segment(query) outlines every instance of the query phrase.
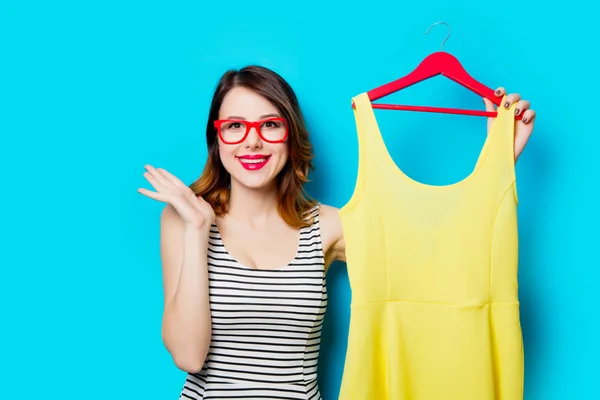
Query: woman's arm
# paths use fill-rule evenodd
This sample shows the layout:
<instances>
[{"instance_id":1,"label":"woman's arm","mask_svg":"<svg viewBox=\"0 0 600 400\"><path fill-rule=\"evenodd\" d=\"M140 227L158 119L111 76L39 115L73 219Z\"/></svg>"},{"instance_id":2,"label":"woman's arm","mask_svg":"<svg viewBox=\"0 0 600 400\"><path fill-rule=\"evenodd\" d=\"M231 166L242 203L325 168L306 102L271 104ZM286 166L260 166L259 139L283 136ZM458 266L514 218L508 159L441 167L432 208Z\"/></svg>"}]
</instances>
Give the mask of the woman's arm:
<instances>
[{"instance_id":1,"label":"woman's arm","mask_svg":"<svg viewBox=\"0 0 600 400\"><path fill-rule=\"evenodd\" d=\"M161 216L161 235L160 244L163 273L164 299L164 309L162 331L163 341L178 368L188 372L198 372L203 366L209 347L211 336L211 323L208 287L207 249L210 224L198 227L184 224L177 212L171 205L166 205Z\"/></svg>"},{"instance_id":2,"label":"woman's arm","mask_svg":"<svg viewBox=\"0 0 600 400\"><path fill-rule=\"evenodd\" d=\"M194 192L179 179L164 169L146 165L144 176L156 191L143 188L138 188L139 193L155 200L167 203L161 214L160 227L160 249L163 273L164 306L162 330L163 341L177 366L184 371L197 372L202 368L207 354L211 338L211 321L209 299L207 258L209 231L216 217L212 208L202 197L196 196Z\"/></svg>"}]
</instances>

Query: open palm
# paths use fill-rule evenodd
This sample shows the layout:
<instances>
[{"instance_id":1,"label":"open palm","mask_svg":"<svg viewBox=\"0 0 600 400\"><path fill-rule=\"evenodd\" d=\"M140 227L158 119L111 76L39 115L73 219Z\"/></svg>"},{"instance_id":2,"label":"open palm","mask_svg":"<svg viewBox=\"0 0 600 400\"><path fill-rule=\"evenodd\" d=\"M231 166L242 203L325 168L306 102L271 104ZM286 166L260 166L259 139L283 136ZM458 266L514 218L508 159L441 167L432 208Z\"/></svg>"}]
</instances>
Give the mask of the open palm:
<instances>
[{"instance_id":1,"label":"open palm","mask_svg":"<svg viewBox=\"0 0 600 400\"><path fill-rule=\"evenodd\" d=\"M215 215L213 209L203 198L196 196L194 192L179 179L169 172L162 168L156 168L146 164L144 176L156 191L152 191L144 188L139 188L138 192L152 199L170 204L174 207L186 225L197 228L201 228L209 226L215 221Z\"/></svg>"}]
</instances>

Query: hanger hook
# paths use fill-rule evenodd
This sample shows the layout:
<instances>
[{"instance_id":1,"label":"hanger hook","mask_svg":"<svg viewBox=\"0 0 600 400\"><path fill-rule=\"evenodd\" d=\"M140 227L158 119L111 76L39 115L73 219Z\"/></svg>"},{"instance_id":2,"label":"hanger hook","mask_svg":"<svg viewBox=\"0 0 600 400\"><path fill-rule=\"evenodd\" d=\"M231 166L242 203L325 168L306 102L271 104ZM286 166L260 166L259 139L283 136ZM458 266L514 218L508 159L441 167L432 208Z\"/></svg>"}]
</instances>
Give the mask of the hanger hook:
<instances>
[{"instance_id":1,"label":"hanger hook","mask_svg":"<svg viewBox=\"0 0 600 400\"><path fill-rule=\"evenodd\" d=\"M449 25L446 22L440 21L431 25L425 33L427 35L432 28L432 27L439 24L443 24L447 26L448 28L448 34L444 40L441 45L441 51L443 51L443 47L445 42L447 41L451 34L451 29Z\"/></svg>"}]
</instances>

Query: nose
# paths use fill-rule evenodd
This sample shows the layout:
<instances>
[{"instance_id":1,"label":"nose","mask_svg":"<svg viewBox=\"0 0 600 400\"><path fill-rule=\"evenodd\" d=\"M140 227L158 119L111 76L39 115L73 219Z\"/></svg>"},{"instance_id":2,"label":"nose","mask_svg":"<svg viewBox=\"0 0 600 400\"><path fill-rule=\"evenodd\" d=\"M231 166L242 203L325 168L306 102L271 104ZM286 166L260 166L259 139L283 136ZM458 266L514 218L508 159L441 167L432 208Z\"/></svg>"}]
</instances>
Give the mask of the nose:
<instances>
[{"instance_id":1,"label":"nose","mask_svg":"<svg viewBox=\"0 0 600 400\"><path fill-rule=\"evenodd\" d=\"M262 148L262 141L256 129L257 128L252 127L248 133L248 135L245 141L245 148L247 149L251 149Z\"/></svg>"}]
</instances>

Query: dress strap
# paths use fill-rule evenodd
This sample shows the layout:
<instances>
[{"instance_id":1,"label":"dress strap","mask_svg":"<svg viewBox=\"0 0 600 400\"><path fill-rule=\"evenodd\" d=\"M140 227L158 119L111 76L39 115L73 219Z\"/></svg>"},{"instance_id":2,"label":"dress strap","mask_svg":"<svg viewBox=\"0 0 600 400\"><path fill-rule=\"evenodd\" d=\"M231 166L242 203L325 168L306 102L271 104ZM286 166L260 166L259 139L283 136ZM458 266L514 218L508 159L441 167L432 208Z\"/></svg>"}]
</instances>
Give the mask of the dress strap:
<instances>
[{"instance_id":1,"label":"dress strap","mask_svg":"<svg viewBox=\"0 0 600 400\"><path fill-rule=\"evenodd\" d=\"M379 129L368 94L364 92L352 98L354 105L354 113L357 137L358 163L357 173L353 192L347 203L341 208L341 212L344 213L355 205L361 196L367 181L367 177L372 171L376 174L380 173L381 169L376 165L385 159L382 157L386 151L385 146L380 138Z\"/></svg>"},{"instance_id":2,"label":"dress strap","mask_svg":"<svg viewBox=\"0 0 600 400\"><path fill-rule=\"evenodd\" d=\"M515 127L515 113L516 103L507 109L500 105L497 110L497 115L493 122L488 135L491 135L491 143L485 151L478 163L482 163L485 159L486 168L490 174L497 176L500 180L506 184L512 185L515 199L518 203L518 198L516 188L516 177L514 153ZM505 102L504 98L502 104Z\"/></svg>"}]
</instances>

